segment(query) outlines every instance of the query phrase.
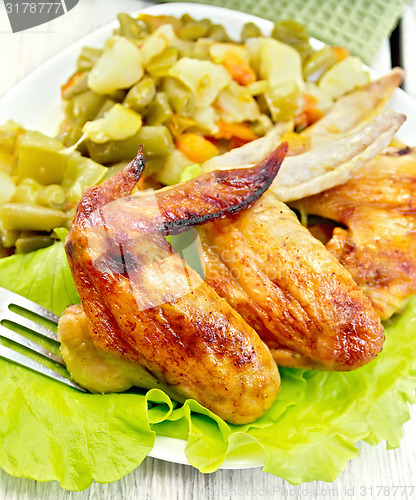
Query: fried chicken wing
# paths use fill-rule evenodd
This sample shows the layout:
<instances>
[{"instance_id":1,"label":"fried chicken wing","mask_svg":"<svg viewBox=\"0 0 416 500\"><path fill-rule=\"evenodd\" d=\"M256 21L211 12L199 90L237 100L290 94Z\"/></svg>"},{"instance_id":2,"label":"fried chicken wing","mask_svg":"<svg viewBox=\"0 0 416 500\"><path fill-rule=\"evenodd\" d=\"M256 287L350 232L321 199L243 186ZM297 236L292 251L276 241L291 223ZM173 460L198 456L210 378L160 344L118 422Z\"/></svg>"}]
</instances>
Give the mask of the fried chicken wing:
<instances>
[{"instance_id":1,"label":"fried chicken wing","mask_svg":"<svg viewBox=\"0 0 416 500\"><path fill-rule=\"evenodd\" d=\"M270 185L283 159L286 149L285 144L254 168L212 172L182 184L155 192L143 192L128 196L138 179L143 166L142 158L137 158L123 171L104 184L88 190L78 206L73 225L66 242L68 259L88 322L89 334L94 345L103 351L138 364L184 397L193 398L229 422L242 424L254 420L273 404L279 389L279 375L271 354L252 327L193 270L173 250L164 235L178 233L192 226L234 213L252 204Z\"/></svg>"},{"instance_id":2,"label":"fried chicken wing","mask_svg":"<svg viewBox=\"0 0 416 500\"><path fill-rule=\"evenodd\" d=\"M347 229L336 228L327 246L343 266L350 271L355 281L372 301L374 307L383 320L403 308L410 296L416 293L416 150L412 148L390 148L365 165L349 182L316 195L296 202L295 206L307 212L328 218L343 224Z\"/></svg>"},{"instance_id":3,"label":"fried chicken wing","mask_svg":"<svg viewBox=\"0 0 416 500\"><path fill-rule=\"evenodd\" d=\"M378 316L347 270L299 222L294 213L269 190L250 209L226 219L215 221L199 229L204 251L206 282L252 325L269 347L278 365L343 371L356 368L371 360L381 351L384 339L383 329Z\"/></svg>"}]
</instances>

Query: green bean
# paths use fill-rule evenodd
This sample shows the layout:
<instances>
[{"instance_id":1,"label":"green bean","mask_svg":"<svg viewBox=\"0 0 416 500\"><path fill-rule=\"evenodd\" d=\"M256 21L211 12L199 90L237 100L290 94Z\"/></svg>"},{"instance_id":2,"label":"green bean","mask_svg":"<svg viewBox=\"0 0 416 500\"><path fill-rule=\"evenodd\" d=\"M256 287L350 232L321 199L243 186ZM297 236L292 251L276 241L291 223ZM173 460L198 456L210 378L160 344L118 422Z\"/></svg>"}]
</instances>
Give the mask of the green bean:
<instances>
[{"instance_id":1,"label":"green bean","mask_svg":"<svg viewBox=\"0 0 416 500\"><path fill-rule=\"evenodd\" d=\"M93 91L89 90L76 96L68 102L65 111L66 116L71 122L75 122L76 124L81 126L86 122L94 119L106 100L107 97L96 94Z\"/></svg>"},{"instance_id":2,"label":"green bean","mask_svg":"<svg viewBox=\"0 0 416 500\"><path fill-rule=\"evenodd\" d=\"M151 59L146 68L148 73L153 76L166 76L169 70L172 66L178 59L178 49L173 47L169 47L165 51Z\"/></svg>"},{"instance_id":3,"label":"green bean","mask_svg":"<svg viewBox=\"0 0 416 500\"><path fill-rule=\"evenodd\" d=\"M156 29L162 25L167 24L171 24L176 34L182 26L181 21L177 17L166 15L162 15L156 16L148 14L139 14L137 18L139 22L144 23L148 34L153 33Z\"/></svg>"},{"instance_id":4,"label":"green bean","mask_svg":"<svg viewBox=\"0 0 416 500\"><path fill-rule=\"evenodd\" d=\"M74 98L75 96L87 91L88 89L88 72L82 72L84 73L74 75L72 78L72 83L62 87L62 99L68 100Z\"/></svg>"},{"instance_id":5,"label":"green bean","mask_svg":"<svg viewBox=\"0 0 416 500\"><path fill-rule=\"evenodd\" d=\"M273 122L289 120L295 113L298 107L298 101L300 92L296 82L290 81L271 88L263 94L265 97L269 107Z\"/></svg>"},{"instance_id":6,"label":"green bean","mask_svg":"<svg viewBox=\"0 0 416 500\"><path fill-rule=\"evenodd\" d=\"M23 234L16 240L15 245L16 249L16 253L20 254L23 253L28 253L37 250L41 248L45 248L52 245L54 241L50 236L46 235L24 235Z\"/></svg>"},{"instance_id":7,"label":"green bean","mask_svg":"<svg viewBox=\"0 0 416 500\"><path fill-rule=\"evenodd\" d=\"M147 33L146 26L144 22L133 18L126 13L119 13L117 17L120 25L118 32L119 35L129 38L135 38L139 39L144 37Z\"/></svg>"},{"instance_id":8,"label":"green bean","mask_svg":"<svg viewBox=\"0 0 416 500\"><path fill-rule=\"evenodd\" d=\"M156 172L160 172L164 167L167 160L167 156L153 156L149 158L146 160L145 177L149 177L151 175Z\"/></svg>"},{"instance_id":9,"label":"green bean","mask_svg":"<svg viewBox=\"0 0 416 500\"><path fill-rule=\"evenodd\" d=\"M211 39L220 42L230 42L231 40L223 26L218 24L213 24L209 30L207 36Z\"/></svg>"},{"instance_id":10,"label":"green bean","mask_svg":"<svg viewBox=\"0 0 416 500\"><path fill-rule=\"evenodd\" d=\"M156 87L154 81L150 78L143 78L140 82L133 86L129 91L124 101L129 107L135 111L140 112L147 106L149 105L156 93Z\"/></svg>"},{"instance_id":11,"label":"green bean","mask_svg":"<svg viewBox=\"0 0 416 500\"><path fill-rule=\"evenodd\" d=\"M90 157L95 161L102 164L110 164L125 160L130 160L136 156L141 145L143 145L143 152L145 157L166 156L171 153L174 148L172 137L168 129L164 126L142 126L136 135L127 139L120 141L112 141L102 144L97 144L90 141L86 141L87 146Z\"/></svg>"},{"instance_id":12,"label":"green bean","mask_svg":"<svg viewBox=\"0 0 416 500\"><path fill-rule=\"evenodd\" d=\"M163 84L163 89L166 93L168 97L169 102L175 112L183 116L190 117L194 112L196 107L194 94L181 82L177 79L173 78L165 78Z\"/></svg>"},{"instance_id":13,"label":"green bean","mask_svg":"<svg viewBox=\"0 0 416 500\"><path fill-rule=\"evenodd\" d=\"M327 46L312 54L305 62L303 68L303 72L304 76L308 81L317 82L322 75L332 66L339 60L334 50L330 47Z\"/></svg>"},{"instance_id":14,"label":"green bean","mask_svg":"<svg viewBox=\"0 0 416 500\"><path fill-rule=\"evenodd\" d=\"M283 20L275 23L272 32L272 37L295 48L301 56L303 61L305 60L314 52L309 42L309 35L305 26L292 20Z\"/></svg>"},{"instance_id":15,"label":"green bean","mask_svg":"<svg viewBox=\"0 0 416 500\"><path fill-rule=\"evenodd\" d=\"M171 120L169 124L169 128L171 131L174 137L182 133L188 129L196 126L197 124L195 120L191 118L180 115L174 115Z\"/></svg>"},{"instance_id":16,"label":"green bean","mask_svg":"<svg viewBox=\"0 0 416 500\"><path fill-rule=\"evenodd\" d=\"M41 205L62 210L65 206L67 201L67 197L64 190L60 185L55 184L51 184L39 190L37 193L35 202Z\"/></svg>"},{"instance_id":17,"label":"green bean","mask_svg":"<svg viewBox=\"0 0 416 500\"><path fill-rule=\"evenodd\" d=\"M259 136L264 136L269 129L273 126L273 122L271 120L268 116L264 114L260 114L258 118L252 122L251 121L250 128Z\"/></svg>"},{"instance_id":18,"label":"green bean","mask_svg":"<svg viewBox=\"0 0 416 500\"><path fill-rule=\"evenodd\" d=\"M58 184L62 181L66 167L66 156L61 152L64 148L62 143L55 139L45 136L39 132L29 131L24 136L20 145L19 156L17 170L19 181L29 177L44 185L55 183Z\"/></svg>"},{"instance_id":19,"label":"green bean","mask_svg":"<svg viewBox=\"0 0 416 500\"><path fill-rule=\"evenodd\" d=\"M42 185L33 179L29 178L24 178L18 185L12 198L11 202L35 203L38 192L42 189Z\"/></svg>"},{"instance_id":20,"label":"green bean","mask_svg":"<svg viewBox=\"0 0 416 500\"><path fill-rule=\"evenodd\" d=\"M244 43L250 38L260 37L262 34L260 28L255 24L251 22L247 23L246 22L242 29L241 35L241 39Z\"/></svg>"},{"instance_id":21,"label":"green bean","mask_svg":"<svg viewBox=\"0 0 416 500\"><path fill-rule=\"evenodd\" d=\"M8 203L3 205L1 212L1 220L5 228L24 231L49 231L64 224L68 219L68 215L62 211L34 204L20 203Z\"/></svg>"},{"instance_id":22,"label":"green bean","mask_svg":"<svg viewBox=\"0 0 416 500\"><path fill-rule=\"evenodd\" d=\"M0 243L3 247L8 248L9 248L13 247L20 234L20 231L7 229L4 226L0 218Z\"/></svg>"},{"instance_id":23,"label":"green bean","mask_svg":"<svg viewBox=\"0 0 416 500\"><path fill-rule=\"evenodd\" d=\"M269 82L266 80L256 80L246 86L248 92L253 96L258 95L268 90L269 86Z\"/></svg>"},{"instance_id":24,"label":"green bean","mask_svg":"<svg viewBox=\"0 0 416 500\"><path fill-rule=\"evenodd\" d=\"M167 122L172 118L173 112L169 102L167 94L164 92L158 92L149 107L147 111L145 116L147 124L151 126L155 126L163 124Z\"/></svg>"},{"instance_id":25,"label":"green bean","mask_svg":"<svg viewBox=\"0 0 416 500\"><path fill-rule=\"evenodd\" d=\"M123 89L118 89L114 91L106 96L107 97L112 100L116 102L121 103L123 102L127 94L127 91Z\"/></svg>"},{"instance_id":26,"label":"green bean","mask_svg":"<svg viewBox=\"0 0 416 500\"><path fill-rule=\"evenodd\" d=\"M212 41L208 38L200 38L194 43L193 44L192 58L203 60L210 60L210 54L209 49L212 44Z\"/></svg>"},{"instance_id":27,"label":"green bean","mask_svg":"<svg viewBox=\"0 0 416 500\"><path fill-rule=\"evenodd\" d=\"M188 14L186 13L181 16L180 21L181 21L183 25L185 25L189 23L191 23L197 21Z\"/></svg>"},{"instance_id":28,"label":"green bean","mask_svg":"<svg viewBox=\"0 0 416 500\"><path fill-rule=\"evenodd\" d=\"M98 119L102 118L106 112L110 110L116 103L115 101L111 99L107 99L104 103L95 117L95 120Z\"/></svg>"},{"instance_id":29,"label":"green bean","mask_svg":"<svg viewBox=\"0 0 416 500\"><path fill-rule=\"evenodd\" d=\"M63 189L66 193L66 197L70 205L75 205L81 198L84 191L87 187L95 185L102 181L108 169L88 158L76 155L72 155L68 160L68 164L62 184Z\"/></svg>"},{"instance_id":30,"label":"green bean","mask_svg":"<svg viewBox=\"0 0 416 500\"><path fill-rule=\"evenodd\" d=\"M87 71L91 69L102 54L102 50L94 48L88 47L83 47L77 61L77 71Z\"/></svg>"},{"instance_id":31,"label":"green bean","mask_svg":"<svg viewBox=\"0 0 416 500\"><path fill-rule=\"evenodd\" d=\"M206 36L209 30L210 26L209 24L203 21L191 21L185 25L180 31L178 35L180 39L186 40L190 40L194 41L202 37Z\"/></svg>"},{"instance_id":32,"label":"green bean","mask_svg":"<svg viewBox=\"0 0 416 500\"><path fill-rule=\"evenodd\" d=\"M10 155L14 153L16 148L18 137L26 131L20 125L10 119L9 121L4 124L0 126L0 150L5 153Z\"/></svg>"},{"instance_id":33,"label":"green bean","mask_svg":"<svg viewBox=\"0 0 416 500\"><path fill-rule=\"evenodd\" d=\"M75 124L69 128L69 130L64 133L60 135L60 138L66 147L70 147L77 143L82 136L83 135L82 128L83 124L79 125ZM83 154L82 147L82 143L77 149L81 151Z\"/></svg>"},{"instance_id":34,"label":"green bean","mask_svg":"<svg viewBox=\"0 0 416 500\"><path fill-rule=\"evenodd\" d=\"M120 172L128 163L126 161L122 161L117 163L116 164L106 168L106 172L103 179L102 178L102 182L105 182L116 174Z\"/></svg>"}]
</instances>

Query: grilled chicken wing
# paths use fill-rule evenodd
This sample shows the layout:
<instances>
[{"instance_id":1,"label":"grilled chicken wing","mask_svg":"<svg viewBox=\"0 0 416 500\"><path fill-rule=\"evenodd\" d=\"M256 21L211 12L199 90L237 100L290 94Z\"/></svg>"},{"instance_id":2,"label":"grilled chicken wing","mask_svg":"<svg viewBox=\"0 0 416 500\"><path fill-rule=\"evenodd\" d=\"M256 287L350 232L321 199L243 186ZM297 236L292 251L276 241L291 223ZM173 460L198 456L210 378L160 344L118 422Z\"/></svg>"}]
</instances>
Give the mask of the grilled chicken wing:
<instances>
[{"instance_id":1,"label":"grilled chicken wing","mask_svg":"<svg viewBox=\"0 0 416 500\"><path fill-rule=\"evenodd\" d=\"M269 189L250 209L226 219L215 221L199 229L204 251L206 282L252 325L269 347L278 365L343 371L356 368L371 360L381 351L384 339L383 328L369 301L354 282L349 272L342 267L332 254L301 225L292 211Z\"/></svg>"},{"instance_id":2,"label":"grilled chicken wing","mask_svg":"<svg viewBox=\"0 0 416 500\"><path fill-rule=\"evenodd\" d=\"M350 271L355 281L372 301L374 307L382 319L387 319L395 312L402 309L411 295L416 294L416 150L411 148L390 148L363 167L349 182L314 196L296 202L295 206L311 214L316 214L344 224L348 229L336 228L327 246L345 268Z\"/></svg>"},{"instance_id":3,"label":"grilled chicken wing","mask_svg":"<svg viewBox=\"0 0 416 500\"><path fill-rule=\"evenodd\" d=\"M341 134L332 140L324 142L319 142L317 146L295 155L285 158L277 178L270 189L274 191L281 201L291 201L309 196L343 183L350 179L365 163L372 159L389 145L394 135L406 119L404 115L393 111L386 111L368 123L364 123L361 127L346 134ZM220 168L233 168L252 165L266 156L271 146L273 138L277 138L277 127L269 139L262 138L224 154L213 158L203 165L204 172Z\"/></svg>"},{"instance_id":4,"label":"grilled chicken wing","mask_svg":"<svg viewBox=\"0 0 416 500\"><path fill-rule=\"evenodd\" d=\"M381 111L392 96L394 91L400 84L403 78L403 70L400 68L394 68L391 72L380 78L342 97L336 101L327 114L311 126L305 129L301 134L306 141L310 143L310 147L315 147L322 143L344 135L375 117Z\"/></svg>"},{"instance_id":5,"label":"grilled chicken wing","mask_svg":"<svg viewBox=\"0 0 416 500\"><path fill-rule=\"evenodd\" d=\"M151 193L138 193L127 197L137 180L143 165L141 159L136 159L120 174L103 184L87 191L78 206L73 225L65 244L72 272L88 322L89 334L94 345L102 350L138 364L184 397L193 398L229 422L240 424L254 420L270 407L279 391L279 375L271 354L257 334L229 304L221 298L174 252L164 236L169 233L174 234L196 225L237 212L253 203L272 182L286 151L284 144L262 163L251 169L212 172L182 184Z\"/></svg>"},{"instance_id":6,"label":"grilled chicken wing","mask_svg":"<svg viewBox=\"0 0 416 500\"><path fill-rule=\"evenodd\" d=\"M278 176L272 187L280 200L285 202L303 198L346 182L366 163L387 147L405 119L405 115L391 111L380 112L402 80L403 72L400 68L395 68L387 75L339 99L325 116L296 136L301 146L290 148ZM207 171L225 168L233 168L253 165L267 156L285 136L291 125L283 123L275 126L263 137L210 160L203 165L203 170Z\"/></svg>"}]
</instances>

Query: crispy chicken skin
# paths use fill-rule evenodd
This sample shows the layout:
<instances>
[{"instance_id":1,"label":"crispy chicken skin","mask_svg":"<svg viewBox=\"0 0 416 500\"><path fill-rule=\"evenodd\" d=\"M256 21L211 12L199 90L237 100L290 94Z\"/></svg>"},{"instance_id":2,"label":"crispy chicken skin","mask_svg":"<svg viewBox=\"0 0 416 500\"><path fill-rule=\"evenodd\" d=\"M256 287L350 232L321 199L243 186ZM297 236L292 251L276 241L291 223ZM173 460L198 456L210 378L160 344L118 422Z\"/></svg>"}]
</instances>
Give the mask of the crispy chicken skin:
<instances>
[{"instance_id":1,"label":"crispy chicken skin","mask_svg":"<svg viewBox=\"0 0 416 500\"><path fill-rule=\"evenodd\" d=\"M355 281L372 301L374 307L382 319L387 319L395 312L402 309L411 295L416 294L416 150L412 148L390 148L363 167L349 182L308 198L298 201L294 205L308 213L322 216L344 224L348 229L336 228L327 246L343 266L350 271Z\"/></svg>"},{"instance_id":2,"label":"crispy chicken skin","mask_svg":"<svg viewBox=\"0 0 416 500\"><path fill-rule=\"evenodd\" d=\"M105 183L87 191L78 206L73 225L66 241L66 249L71 269L89 325L89 333L94 344L100 349L139 364L159 380L185 397L193 398L227 421L237 424L251 422L264 413L277 397L280 381L278 371L270 352L252 327L174 252L164 236L178 233L192 226L237 212L253 203L270 185L283 159L287 148L284 144L254 168L212 172L182 184L151 193L143 192L128 196L138 179L143 168L143 159L138 157L120 173Z\"/></svg>"},{"instance_id":3,"label":"crispy chicken skin","mask_svg":"<svg viewBox=\"0 0 416 500\"><path fill-rule=\"evenodd\" d=\"M292 211L269 189L251 208L229 218L215 221L199 229L204 251L206 282L252 325L269 347L278 365L340 371L358 368L372 359L381 351L384 339L383 328L369 301L354 282L351 276L327 250L322 243L317 240L301 225Z\"/></svg>"}]
</instances>

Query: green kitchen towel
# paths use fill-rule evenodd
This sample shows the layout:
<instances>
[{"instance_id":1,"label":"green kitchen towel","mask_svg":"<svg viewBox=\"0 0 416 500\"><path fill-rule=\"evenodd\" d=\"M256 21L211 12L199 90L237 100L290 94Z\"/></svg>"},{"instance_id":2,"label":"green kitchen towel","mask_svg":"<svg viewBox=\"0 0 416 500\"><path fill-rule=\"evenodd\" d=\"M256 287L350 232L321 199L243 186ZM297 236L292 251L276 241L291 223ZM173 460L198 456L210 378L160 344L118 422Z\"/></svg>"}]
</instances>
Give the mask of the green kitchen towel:
<instances>
[{"instance_id":1,"label":"green kitchen towel","mask_svg":"<svg viewBox=\"0 0 416 500\"><path fill-rule=\"evenodd\" d=\"M293 19L306 25L311 35L329 44L347 47L354 54L358 56L369 65L382 44L397 24L407 0L186 0L196 3L209 4L242 11L274 21L286 19Z\"/></svg>"}]
</instances>

